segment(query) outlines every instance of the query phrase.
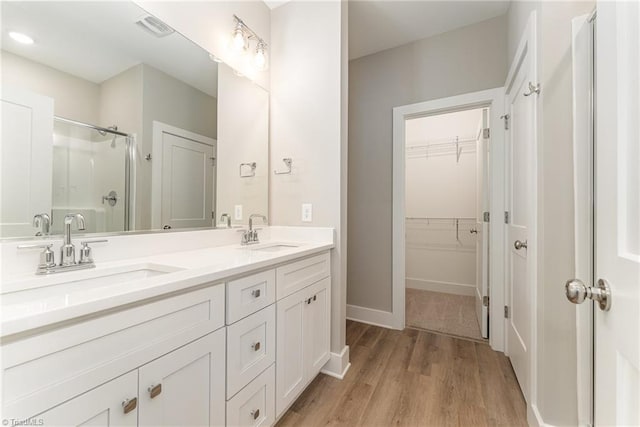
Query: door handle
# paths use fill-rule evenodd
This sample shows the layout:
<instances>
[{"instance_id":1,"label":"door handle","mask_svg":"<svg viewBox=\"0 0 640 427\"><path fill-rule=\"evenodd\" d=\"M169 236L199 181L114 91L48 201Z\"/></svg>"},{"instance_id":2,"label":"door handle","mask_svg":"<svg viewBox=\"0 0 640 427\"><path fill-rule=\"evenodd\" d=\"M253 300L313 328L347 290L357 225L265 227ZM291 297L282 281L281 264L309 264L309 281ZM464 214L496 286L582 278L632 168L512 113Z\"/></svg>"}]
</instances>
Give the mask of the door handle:
<instances>
[{"instance_id":1,"label":"door handle","mask_svg":"<svg viewBox=\"0 0 640 427\"><path fill-rule=\"evenodd\" d=\"M519 240L516 240L514 243L514 248L517 250L519 250L523 248L527 249L527 242L526 240L523 242Z\"/></svg>"},{"instance_id":2,"label":"door handle","mask_svg":"<svg viewBox=\"0 0 640 427\"><path fill-rule=\"evenodd\" d=\"M610 286L607 281L603 279L598 279L596 287L586 286L580 279L571 279L566 282L565 287L566 296L569 301L575 304L582 304L586 299L590 299L594 301L598 302L599 308L604 311L609 311L611 307L611 301L612 299Z\"/></svg>"},{"instance_id":3,"label":"door handle","mask_svg":"<svg viewBox=\"0 0 640 427\"><path fill-rule=\"evenodd\" d=\"M478 232L479 231L475 228L471 229L470 228L470 233L473 234L477 234Z\"/></svg>"}]
</instances>

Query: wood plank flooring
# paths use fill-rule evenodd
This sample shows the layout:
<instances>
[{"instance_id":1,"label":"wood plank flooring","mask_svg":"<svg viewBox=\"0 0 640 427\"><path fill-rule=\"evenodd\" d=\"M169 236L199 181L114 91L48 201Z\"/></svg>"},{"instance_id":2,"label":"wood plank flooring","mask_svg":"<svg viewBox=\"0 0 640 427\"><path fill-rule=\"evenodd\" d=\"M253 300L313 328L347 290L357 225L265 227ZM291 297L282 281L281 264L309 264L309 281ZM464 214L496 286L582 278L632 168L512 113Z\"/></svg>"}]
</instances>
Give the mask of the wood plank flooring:
<instances>
[{"instance_id":1,"label":"wood plank flooring","mask_svg":"<svg viewBox=\"0 0 640 427\"><path fill-rule=\"evenodd\" d=\"M502 353L495 352L486 344L413 329L398 331L347 321L347 343L350 347L351 367L343 381L321 374L316 378L278 422L278 427L303 426L526 426L526 407L509 361Z\"/></svg>"}]
</instances>

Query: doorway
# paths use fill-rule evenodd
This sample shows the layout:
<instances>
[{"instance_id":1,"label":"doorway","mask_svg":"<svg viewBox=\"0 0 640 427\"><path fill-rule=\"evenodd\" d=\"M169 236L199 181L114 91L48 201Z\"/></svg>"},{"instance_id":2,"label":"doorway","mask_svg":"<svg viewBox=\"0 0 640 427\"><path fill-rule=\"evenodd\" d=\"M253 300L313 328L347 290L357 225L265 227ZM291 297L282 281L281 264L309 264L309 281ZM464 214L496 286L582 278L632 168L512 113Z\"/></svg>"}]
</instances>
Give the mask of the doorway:
<instances>
[{"instance_id":1,"label":"doorway","mask_svg":"<svg viewBox=\"0 0 640 427\"><path fill-rule=\"evenodd\" d=\"M488 211L488 175L483 174L488 168L489 131L488 126L489 107L464 110L408 119L405 124L406 179L405 183L406 229L406 326L483 341L488 338L488 293L488 222L484 222L484 213Z\"/></svg>"},{"instance_id":2,"label":"doorway","mask_svg":"<svg viewBox=\"0 0 640 427\"><path fill-rule=\"evenodd\" d=\"M502 317L504 298L504 227L491 225L496 221L500 223L504 208L504 131L500 117L503 110L504 90L499 88L394 108L393 141L393 260L392 268L393 288L393 323L396 328L404 329L408 319L405 303L411 301L407 296L407 287L414 295L417 291L438 292L451 301L444 304L456 308L462 323L478 328L478 339L482 339L482 326L492 348L499 351L504 351L504 323ZM471 115L477 114L472 125L473 133L463 134L450 129L449 133L426 135L421 143L409 141L407 134L414 125L420 129L421 120L453 120L459 115ZM446 208L442 200L434 202L436 193L451 197L455 191L444 191L444 181L438 177L437 170L442 174L450 174L458 193L464 188L471 195L455 197ZM436 256L427 257L429 262L419 259L428 251L436 253L433 249L440 244L441 257L448 258L451 277L461 274L454 261L464 259L465 276L450 280L443 276L445 263ZM468 297L466 314L460 313L456 298ZM486 150L486 154L478 166L476 153ZM434 188L427 189L423 179L429 179L435 182ZM413 203L413 195L422 192L421 201ZM417 176L416 182L408 183L408 173ZM418 302L409 308L423 313ZM428 302L430 306L442 308L442 303ZM483 181L489 192L476 186ZM477 199L475 194L485 194L487 199ZM426 161L432 162L433 169L425 168ZM447 166L458 165L459 171ZM488 248L493 248L489 257Z\"/></svg>"}]
</instances>

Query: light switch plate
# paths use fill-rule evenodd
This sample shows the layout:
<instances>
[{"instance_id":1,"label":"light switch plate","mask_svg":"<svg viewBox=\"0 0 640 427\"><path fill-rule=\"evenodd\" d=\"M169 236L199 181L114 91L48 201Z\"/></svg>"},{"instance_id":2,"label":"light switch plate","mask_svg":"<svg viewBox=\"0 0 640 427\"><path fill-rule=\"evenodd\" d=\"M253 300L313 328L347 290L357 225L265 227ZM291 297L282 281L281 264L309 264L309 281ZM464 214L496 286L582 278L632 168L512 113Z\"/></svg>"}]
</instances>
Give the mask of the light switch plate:
<instances>
[{"instance_id":1,"label":"light switch plate","mask_svg":"<svg viewBox=\"0 0 640 427\"><path fill-rule=\"evenodd\" d=\"M302 221L305 222L312 222L312 204L308 203L304 203L306 204L302 204Z\"/></svg>"},{"instance_id":2,"label":"light switch plate","mask_svg":"<svg viewBox=\"0 0 640 427\"><path fill-rule=\"evenodd\" d=\"M234 219L237 220L242 220L243 214L243 209L242 205L235 205L234 208Z\"/></svg>"}]
</instances>

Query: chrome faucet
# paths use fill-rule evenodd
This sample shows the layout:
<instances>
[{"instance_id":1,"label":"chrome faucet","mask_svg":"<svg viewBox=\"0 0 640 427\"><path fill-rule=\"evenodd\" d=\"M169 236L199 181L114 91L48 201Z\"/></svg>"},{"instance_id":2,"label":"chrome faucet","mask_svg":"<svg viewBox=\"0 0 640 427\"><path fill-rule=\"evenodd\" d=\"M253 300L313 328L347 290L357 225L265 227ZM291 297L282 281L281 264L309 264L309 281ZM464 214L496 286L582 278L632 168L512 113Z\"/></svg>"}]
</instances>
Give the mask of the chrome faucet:
<instances>
[{"instance_id":1,"label":"chrome faucet","mask_svg":"<svg viewBox=\"0 0 640 427\"><path fill-rule=\"evenodd\" d=\"M85 220L82 214L77 213L75 214L69 214L65 215L64 220L65 231L63 244L60 249L61 257L60 266L70 266L76 264L75 255L75 247L72 243L71 238L71 226L74 220L76 221L77 229L81 231L85 230Z\"/></svg>"},{"instance_id":2,"label":"chrome faucet","mask_svg":"<svg viewBox=\"0 0 640 427\"><path fill-rule=\"evenodd\" d=\"M226 218L226 224L227 228L232 228L231 221L231 216L227 213L223 213L220 218L220 221L225 221Z\"/></svg>"},{"instance_id":3,"label":"chrome faucet","mask_svg":"<svg viewBox=\"0 0 640 427\"><path fill-rule=\"evenodd\" d=\"M47 213L43 213L37 214L33 217L33 227L40 228L40 231L36 233L36 236L49 235L50 231L50 226L51 222L50 217Z\"/></svg>"},{"instance_id":4,"label":"chrome faucet","mask_svg":"<svg viewBox=\"0 0 640 427\"><path fill-rule=\"evenodd\" d=\"M249 229L244 231L242 237L241 244L244 245L259 244L259 237L257 232L258 230L253 229L253 218L261 218L265 224L267 221L267 217L263 215L259 214L251 214L249 218Z\"/></svg>"},{"instance_id":5,"label":"chrome faucet","mask_svg":"<svg viewBox=\"0 0 640 427\"><path fill-rule=\"evenodd\" d=\"M60 249L61 259L59 264L55 264L55 257L54 253L51 249L53 243L33 244L20 245L16 248L21 249L41 248L43 251L40 256L40 262L37 267L36 274L50 274L60 272L91 268L95 267L91 249L88 244L107 242L107 240L89 240L81 242L82 246L80 253L80 260L76 263L75 247L72 242L71 237L71 227L75 219L78 230L85 230L85 217L78 213L76 214L68 214L64 217L65 233L63 243Z\"/></svg>"}]
</instances>

